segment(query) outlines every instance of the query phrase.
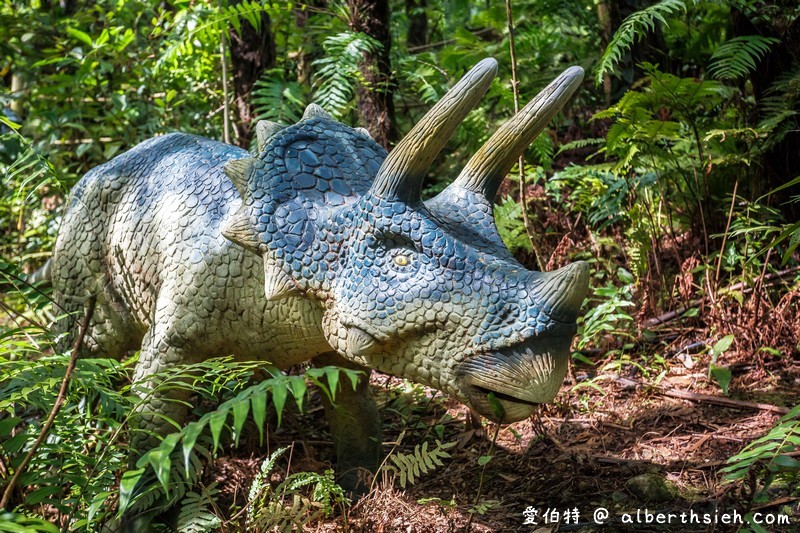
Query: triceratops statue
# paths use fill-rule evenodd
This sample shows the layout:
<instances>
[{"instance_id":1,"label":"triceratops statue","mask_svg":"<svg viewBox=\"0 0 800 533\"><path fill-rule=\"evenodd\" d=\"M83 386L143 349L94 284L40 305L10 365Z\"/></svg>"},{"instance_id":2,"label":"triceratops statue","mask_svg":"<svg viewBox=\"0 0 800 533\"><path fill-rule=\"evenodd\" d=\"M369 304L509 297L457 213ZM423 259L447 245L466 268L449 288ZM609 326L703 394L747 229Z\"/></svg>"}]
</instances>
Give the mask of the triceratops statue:
<instances>
[{"instance_id":1,"label":"triceratops statue","mask_svg":"<svg viewBox=\"0 0 800 533\"><path fill-rule=\"evenodd\" d=\"M366 370L356 390L342 386L329 413L341 474L360 466L375 470L381 458L380 423L367 379L370 368L442 390L491 419L500 416L487 397L491 392L502 406L503 423L529 417L537 403L551 401L563 381L578 313L588 287L587 264L579 262L552 272L530 272L512 257L500 238L493 220L493 201L500 183L523 151L573 94L584 76L581 68L571 67L495 133L468 163L454 183L426 202L420 196L426 170L470 110L475 107L496 74L497 62L487 58L476 66L435 105L389 155L364 132L338 123L313 103L298 123L287 127L267 122L257 123L258 155L209 139L178 133L153 138L87 173L73 189L49 267L57 302L62 309L77 314L94 298L96 307L84 348L87 353L121 354L141 349L133 380L152 388L160 369L232 353L239 359L265 359L281 369L312 359L317 364L335 364ZM188 393L172 391L151 397L134 423L161 435L173 429L151 413L162 413L180 422L185 416ZM64 326L66 347L76 334ZM343 484L353 486L357 478L346 474Z\"/></svg>"}]
</instances>

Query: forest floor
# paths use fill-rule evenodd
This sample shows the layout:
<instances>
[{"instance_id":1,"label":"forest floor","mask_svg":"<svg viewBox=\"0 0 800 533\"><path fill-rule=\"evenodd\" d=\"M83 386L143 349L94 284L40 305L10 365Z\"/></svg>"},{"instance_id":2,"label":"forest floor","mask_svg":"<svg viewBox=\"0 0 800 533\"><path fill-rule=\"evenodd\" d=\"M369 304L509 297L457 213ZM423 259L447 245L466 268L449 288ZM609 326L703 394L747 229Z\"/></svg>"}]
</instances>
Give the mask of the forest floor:
<instances>
[{"instance_id":1,"label":"forest floor","mask_svg":"<svg viewBox=\"0 0 800 533\"><path fill-rule=\"evenodd\" d=\"M800 372L800 360L782 356L725 354L733 375L728 397L708 377L709 354L683 354L677 344L662 364L659 376L641 374L642 365L632 364L589 376L581 364L574 369L555 401L527 420L500 427L491 453L496 424L486 424L480 432L469 428L467 408L429 390L378 374L373 377L378 403L383 414L385 450L409 452L426 440L433 446L436 439L455 443L444 466L404 488L384 475L370 494L341 514L315 524L318 531L493 531L737 531L740 527L722 524L724 514L753 512L788 515L794 527L766 527L766 531L800 531L797 500L788 487L775 487L769 491L769 503L753 504L751 483L726 483L719 471L744 445L767 432L787 409L796 403ZM321 406L288 421L271 437L272 445L288 445L296 441L292 462L280 466L290 471L325 470L332 448ZM223 457L208 471L230 503L243 498L264 456L253 453L249 456ZM717 523L680 525L674 517L671 527L625 522L638 519L646 521L645 508L651 513L696 513L700 522L707 518ZM601 507L610 513L602 528L593 520ZM493 456L485 469L478 464L480 456ZM601 361L595 368L608 367Z\"/></svg>"}]
</instances>

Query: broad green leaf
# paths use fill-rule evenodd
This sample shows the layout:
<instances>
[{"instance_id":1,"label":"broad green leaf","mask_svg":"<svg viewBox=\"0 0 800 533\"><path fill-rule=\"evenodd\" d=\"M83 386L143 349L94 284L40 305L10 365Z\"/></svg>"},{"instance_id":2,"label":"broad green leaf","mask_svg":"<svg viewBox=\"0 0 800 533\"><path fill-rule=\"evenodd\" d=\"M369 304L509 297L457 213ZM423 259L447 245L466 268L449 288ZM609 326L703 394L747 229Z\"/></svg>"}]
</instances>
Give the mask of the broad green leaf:
<instances>
[{"instance_id":1,"label":"broad green leaf","mask_svg":"<svg viewBox=\"0 0 800 533\"><path fill-rule=\"evenodd\" d=\"M227 410L218 410L210 414L209 421L209 426L211 430L213 442L213 451L215 454L219 446L219 442L222 430L225 424L228 414Z\"/></svg>"},{"instance_id":2,"label":"broad green leaf","mask_svg":"<svg viewBox=\"0 0 800 533\"><path fill-rule=\"evenodd\" d=\"M0 437L4 437L11 434L12 430L23 420L18 417L11 417L0 421Z\"/></svg>"},{"instance_id":3,"label":"broad green leaf","mask_svg":"<svg viewBox=\"0 0 800 533\"><path fill-rule=\"evenodd\" d=\"M46 486L30 492L26 495L25 500L26 505L35 505L40 504L43 500L60 492L61 487L57 486Z\"/></svg>"},{"instance_id":4,"label":"broad green leaf","mask_svg":"<svg viewBox=\"0 0 800 533\"><path fill-rule=\"evenodd\" d=\"M94 498L88 509L87 521L90 526L95 516L100 509L105 503L107 499L112 493L108 491L97 493Z\"/></svg>"},{"instance_id":5,"label":"broad green leaf","mask_svg":"<svg viewBox=\"0 0 800 533\"><path fill-rule=\"evenodd\" d=\"M728 393L728 388L732 378L732 374L730 369L725 366L720 366L712 363L709 367L711 374L720 386L727 397Z\"/></svg>"},{"instance_id":6,"label":"broad green leaf","mask_svg":"<svg viewBox=\"0 0 800 533\"><path fill-rule=\"evenodd\" d=\"M166 494L169 495L169 485L171 465L170 453L164 453L162 450L158 449L147 453L148 460L154 471Z\"/></svg>"},{"instance_id":7,"label":"broad green leaf","mask_svg":"<svg viewBox=\"0 0 800 533\"><path fill-rule=\"evenodd\" d=\"M249 411L250 403L247 398L243 400L237 398L232 405L234 423L233 428L234 431L235 445L238 446L242 428L246 420Z\"/></svg>"},{"instance_id":8,"label":"broad green leaf","mask_svg":"<svg viewBox=\"0 0 800 533\"><path fill-rule=\"evenodd\" d=\"M777 455L772 461L770 465L770 469L776 471L793 470L795 471L800 470L800 461L788 455Z\"/></svg>"},{"instance_id":9,"label":"broad green leaf","mask_svg":"<svg viewBox=\"0 0 800 533\"><path fill-rule=\"evenodd\" d=\"M120 481L119 491L120 493L118 511L118 516L121 516L127 509L133 496L137 484L145 471L144 467L138 469L126 471L123 475Z\"/></svg>"},{"instance_id":10,"label":"broad green leaf","mask_svg":"<svg viewBox=\"0 0 800 533\"><path fill-rule=\"evenodd\" d=\"M307 385L305 379L299 376L288 376L289 384L293 396L300 412L302 412L304 399L307 392Z\"/></svg>"},{"instance_id":11,"label":"broad green leaf","mask_svg":"<svg viewBox=\"0 0 800 533\"><path fill-rule=\"evenodd\" d=\"M183 435L182 450L184 458L184 462L185 470L188 476L190 457L191 453L195 446L197 440L202 432L205 425L202 421L194 421L187 425L182 432Z\"/></svg>"},{"instance_id":12,"label":"broad green leaf","mask_svg":"<svg viewBox=\"0 0 800 533\"><path fill-rule=\"evenodd\" d=\"M250 399L253 418L258 429L259 433L259 443L263 445L264 427L266 416L267 394L266 390L260 390L252 395Z\"/></svg>"},{"instance_id":13,"label":"broad green leaf","mask_svg":"<svg viewBox=\"0 0 800 533\"><path fill-rule=\"evenodd\" d=\"M346 368L342 368L341 371L344 372L351 382L353 390L356 390L360 379L364 374L363 372L351 369Z\"/></svg>"},{"instance_id":14,"label":"broad green leaf","mask_svg":"<svg viewBox=\"0 0 800 533\"><path fill-rule=\"evenodd\" d=\"M730 334L724 337L715 343L711 350L712 354L712 357L715 356L717 357L725 353L730 347L735 339L734 335Z\"/></svg>"},{"instance_id":15,"label":"broad green leaf","mask_svg":"<svg viewBox=\"0 0 800 533\"><path fill-rule=\"evenodd\" d=\"M287 394L285 383L279 381L272 389L272 400L277 416L277 423L280 427L282 416L282 412L285 405Z\"/></svg>"},{"instance_id":16,"label":"broad green leaf","mask_svg":"<svg viewBox=\"0 0 800 533\"><path fill-rule=\"evenodd\" d=\"M502 421L504 417L504 408L501 403L492 392L487 394L487 400L492 411L495 416L498 420Z\"/></svg>"},{"instance_id":17,"label":"broad green leaf","mask_svg":"<svg viewBox=\"0 0 800 533\"><path fill-rule=\"evenodd\" d=\"M334 402L339 382L339 368L335 367L326 367L325 370L325 375L330 391L331 396L331 400Z\"/></svg>"},{"instance_id":18,"label":"broad green leaf","mask_svg":"<svg viewBox=\"0 0 800 533\"><path fill-rule=\"evenodd\" d=\"M85 44L91 47L94 44L90 36L84 32L76 28L67 28L66 33L75 38Z\"/></svg>"}]
</instances>

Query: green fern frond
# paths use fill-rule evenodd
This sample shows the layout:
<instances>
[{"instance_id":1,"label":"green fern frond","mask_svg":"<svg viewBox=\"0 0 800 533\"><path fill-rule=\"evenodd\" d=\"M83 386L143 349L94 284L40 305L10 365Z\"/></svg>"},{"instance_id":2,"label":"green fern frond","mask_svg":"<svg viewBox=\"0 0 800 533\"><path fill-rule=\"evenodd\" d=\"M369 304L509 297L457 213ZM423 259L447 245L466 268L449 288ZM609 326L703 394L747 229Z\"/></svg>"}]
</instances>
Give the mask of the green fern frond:
<instances>
[{"instance_id":1,"label":"green fern frond","mask_svg":"<svg viewBox=\"0 0 800 533\"><path fill-rule=\"evenodd\" d=\"M347 502L343 489L335 483L333 471L329 469L322 474L314 472L299 472L290 475L274 488L270 485L269 479L278 458L285 454L289 447L284 447L275 451L263 462L257 475L250 487L247 525L251 530L266 531L290 531L303 530L307 524L324 516L330 516L335 505ZM314 485L310 497L303 494L304 488Z\"/></svg>"},{"instance_id":2,"label":"green fern frond","mask_svg":"<svg viewBox=\"0 0 800 533\"><path fill-rule=\"evenodd\" d=\"M766 90L765 95L760 102L760 112L761 120L758 125L758 130L764 133L766 138L761 148L761 152L766 152L784 139L786 135L798 128L798 117L797 104L800 99L800 69L796 65L792 70L782 75Z\"/></svg>"},{"instance_id":3,"label":"green fern frond","mask_svg":"<svg viewBox=\"0 0 800 533\"><path fill-rule=\"evenodd\" d=\"M170 65L174 65L184 56L189 55L197 48L219 46L220 39L227 31L230 26L240 33L243 20L259 31L261 23L261 13L276 16L279 12L292 9L292 3L262 2L255 0L244 0L237 4L224 6L199 2L188 9L180 12L180 17L175 20L169 29L172 36L155 65L155 72Z\"/></svg>"},{"instance_id":4,"label":"green fern frond","mask_svg":"<svg viewBox=\"0 0 800 533\"><path fill-rule=\"evenodd\" d=\"M746 478L752 470L769 471L765 485L761 490L766 491L773 482L780 480L781 476L800 469L800 463L792 455L800 442L800 406L795 406L777 422L775 426L764 436L749 443L739 453L728 459L727 464L721 471L728 481L741 480Z\"/></svg>"},{"instance_id":5,"label":"green fern frond","mask_svg":"<svg viewBox=\"0 0 800 533\"><path fill-rule=\"evenodd\" d=\"M287 80L285 74L282 69L273 69L265 72L255 84L252 94L252 99L258 120L264 119L280 123L289 124L297 122L300 118L307 103L303 88L299 83Z\"/></svg>"},{"instance_id":6,"label":"green fern frond","mask_svg":"<svg viewBox=\"0 0 800 533\"><path fill-rule=\"evenodd\" d=\"M176 529L182 533L209 533L218 529L222 523L221 519L214 514L209 509L213 508L213 497L217 494L216 481L198 493L196 492L188 492L181 501L180 506L180 512Z\"/></svg>"},{"instance_id":7,"label":"green fern frond","mask_svg":"<svg viewBox=\"0 0 800 533\"><path fill-rule=\"evenodd\" d=\"M392 471L398 476L401 487L405 489L408 484L413 485L423 474L427 474L444 465L442 459L449 458L450 454L446 450L454 446L457 443L447 443L443 444L438 440L436 440L436 445L433 449L429 450L429 444L426 440L422 445L417 444L411 454L395 453L388 457L393 465L386 464L383 468L387 470Z\"/></svg>"},{"instance_id":8,"label":"green fern frond","mask_svg":"<svg viewBox=\"0 0 800 533\"><path fill-rule=\"evenodd\" d=\"M562 153L574 150L577 150L592 146L596 146L601 145L605 143L605 138L587 138L585 139L580 139L561 145L559 149L556 153L556 155L560 155Z\"/></svg>"},{"instance_id":9,"label":"green fern frond","mask_svg":"<svg viewBox=\"0 0 800 533\"><path fill-rule=\"evenodd\" d=\"M376 52L382 48L381 43L364 33L347 31L326 38L323 42L324 56L313 63L318 69L315 75L314 86L314 101L320 105L336 118L341 119L352 103L355 95L356 82L362 77L359 66L364 54Z\"/></svg>"},{"instance_id":10,"label":"green fern frond","mask_svg":"<svg viewBox=\"0 0 800 533\"><path fill-rule=\"evenodd\" d=\"M711 63L709 67L709 72L714 78L722 80L735 80L750 74L757 68L757 64L769 51L771 46L778 44L781 40L774 38L755 35L732 38L718 48L711 57Z\"/></svg>"},{"instance_id":11,"label":"green fern frond","mask_svg":"<svg viewBox=\"0 0 800 533\"><path fill-rule=\"evenodd\" d=\"M666 17L675 13L686 10L686 4L684 0L661 0L663 1L631 14L624 20L603 53L595 75L595 81L597 85L601 85L604 74L612 72L614 67L636 42L642 38L644 34L655 29L657 23L667 24Z\"/></svg>"},{"instance_id":12,"label":"green fern frond","mask_svg":"<svg viewBox=\"0 0 800 533\"><path fill-rule=\"evenodd\" d=\"M551 169L555 152L555 147L552 138L546 134L541 134L533 141L529 148L534 155L536 162L547 170Z\"/></svg>"}]
</instances>

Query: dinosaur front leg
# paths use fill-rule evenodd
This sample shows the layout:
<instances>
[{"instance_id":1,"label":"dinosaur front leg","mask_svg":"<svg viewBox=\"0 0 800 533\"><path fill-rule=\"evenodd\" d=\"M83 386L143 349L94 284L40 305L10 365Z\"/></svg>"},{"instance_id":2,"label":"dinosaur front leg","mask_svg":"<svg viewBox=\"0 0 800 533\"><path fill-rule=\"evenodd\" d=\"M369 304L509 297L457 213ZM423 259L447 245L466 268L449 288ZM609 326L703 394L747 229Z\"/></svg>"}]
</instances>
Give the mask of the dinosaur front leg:
<instances>
[{"instance_id":1,"label":"dinosaur front leg","mask_svg":"<svg viewBox=\"0 0 800 533\"><path fill-rule=\"evenodd\" d=\"M349 379L340 380L333 404L323 393L323 401L334 442L337 459L338 482L345 490L361 493L368 491L370 474L376 473L383 456L381 432L381 422L369 383L370 370L347 361L337 354L331 353L316 357L313 361L314 366L324 366L333 365L363 371L354 391Z\"/></svg>"},{"instance_id":2,"label":"dinosaur front leg","mask_svg":"<svg viewBox=\"0 0 800 533\"><path fill-rule=\"evenodd\" d=\"M133 378L133 390L141 399L130 422L131 468L140 456L159 444L160 440L168 434L179 430L187 415L188 409L188 399L191 393L188 386L182 383L168 383L164 381L166 370L174 369L176 365L190 362L186 353L181 349L171 346L165 341L152 340L148 334L145 338Z\"/></svg>"}]
</instances>

